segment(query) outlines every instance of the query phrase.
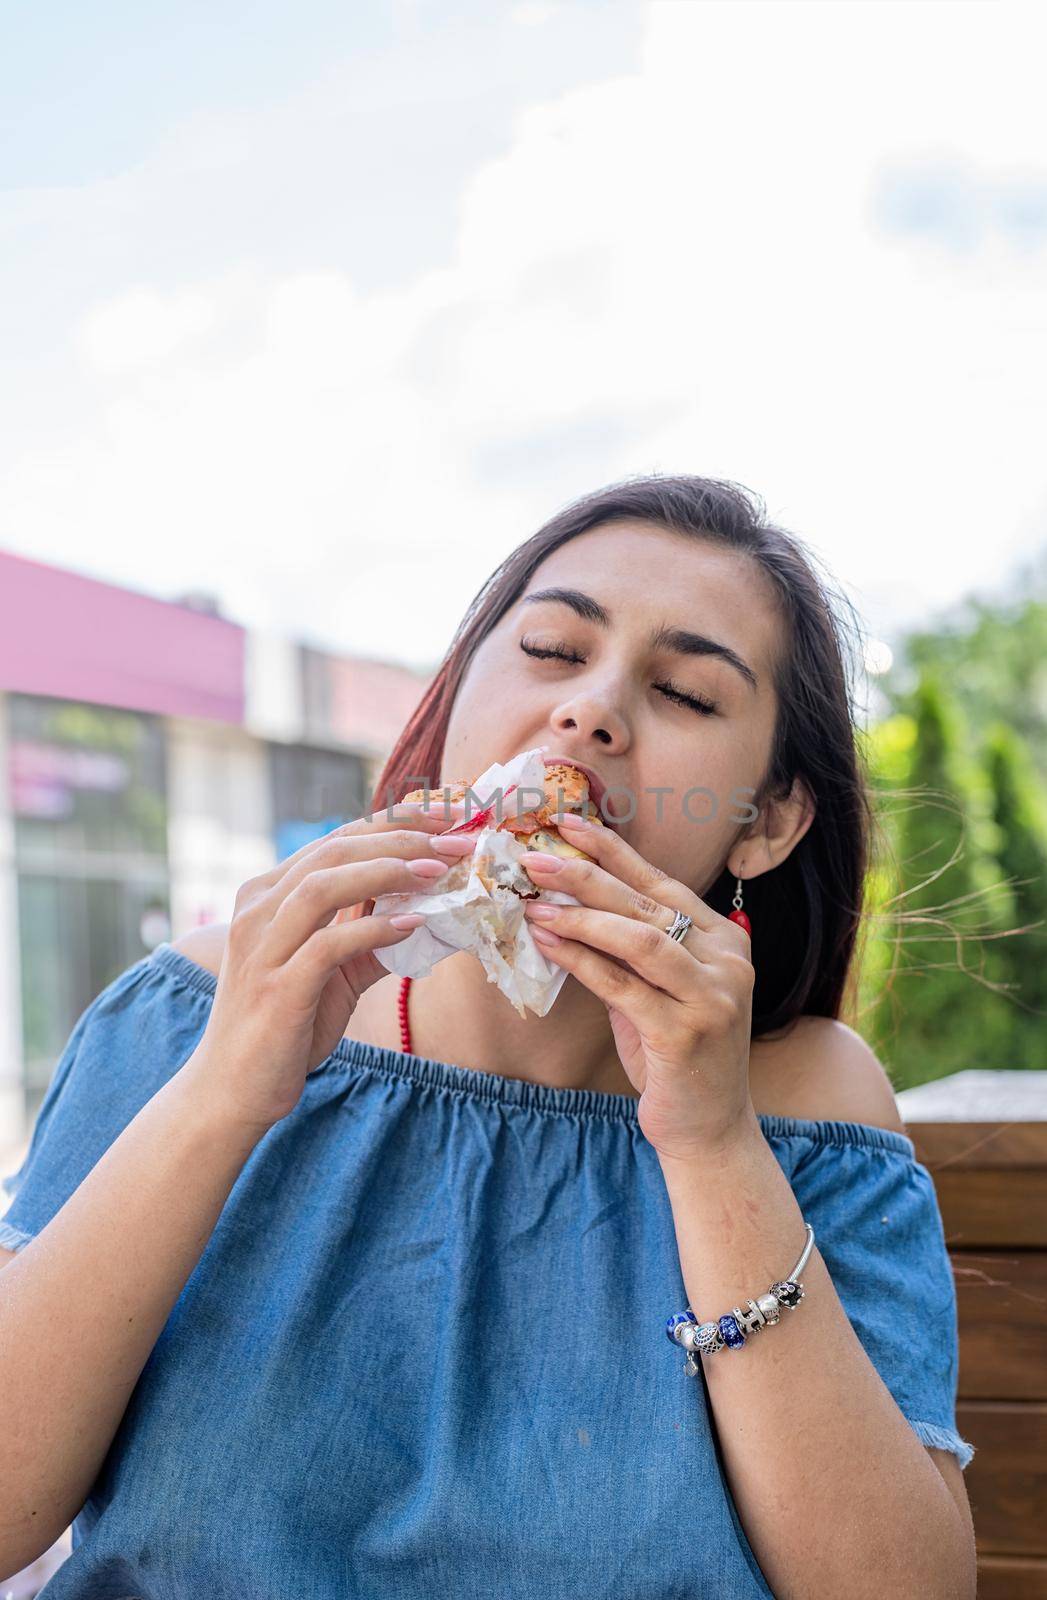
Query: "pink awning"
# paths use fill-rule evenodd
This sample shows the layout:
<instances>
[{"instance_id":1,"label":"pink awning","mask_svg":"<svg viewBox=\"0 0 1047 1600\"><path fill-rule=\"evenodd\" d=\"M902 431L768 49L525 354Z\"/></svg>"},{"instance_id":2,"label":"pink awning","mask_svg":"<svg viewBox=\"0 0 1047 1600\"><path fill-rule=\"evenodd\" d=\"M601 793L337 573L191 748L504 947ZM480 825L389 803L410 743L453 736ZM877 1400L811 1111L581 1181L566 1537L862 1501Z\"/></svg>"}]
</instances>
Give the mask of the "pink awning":
<instances>
[{"instance_id":1,"label":"pink awning","mask_svg":"<svg viewBox=\"0 0 1047 1600\"><path fill-rule=\"evenodd\" d=\"M228 621L0 550L0 688L169 715L185 715L241 725L244 717L244 629Z\"/></svg>"}]
</instances>

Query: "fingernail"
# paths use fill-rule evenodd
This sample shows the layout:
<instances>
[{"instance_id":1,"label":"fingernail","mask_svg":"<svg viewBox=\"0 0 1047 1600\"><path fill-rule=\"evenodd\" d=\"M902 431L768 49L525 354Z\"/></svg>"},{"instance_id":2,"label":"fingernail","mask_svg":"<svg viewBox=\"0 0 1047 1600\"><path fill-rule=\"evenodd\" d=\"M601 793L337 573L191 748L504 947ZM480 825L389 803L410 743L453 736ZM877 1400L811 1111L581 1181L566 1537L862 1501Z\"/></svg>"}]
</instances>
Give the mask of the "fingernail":
<instances>
[{"instance_id":1,"label":"fingernail","mask_svg":"<svg viewBox=\"0 0 1047 1600\"><path fill-rule=\"evenodd\" d=\"M402 913L389 917L390 925L398 929L407 929L417 927L425 921L425 915L418 913Z\"/></svg>"},{"instance_id":2,"label":"fingernail","mask_svg":"<svg viewBox=\"0 0 1047 1600\"><path fill-rule=\"evenodd\" d=\"M434 879L441 876L449 870L447 864L437 860L425 859L407 861L407 868L418 876L424 878Z\"/></svg>"},{"instance_id":3,"label":"fingernail","mask_svg":"<svg viewBox=\"0 0 1047 1600\"><path fill-rule=\"evenodd\" d=\"M525 915L529 919L537 919L541 921L551 921L556 920L560 907L543 904L529 903L525 908Z\"/></svg>"},{"instance_id":4,"label":"fingernail","mask_svg":"<svg viewBox=\"0 0 1047 1600\"><path fill-rule=\"evenodd\" d=\"M562 859L543 852L536 852L526 851L521 858L526 867L551 872L561 870L564 864Z\"/></svg>"},{"instance_id":5,"label":"fingernail","mask_svg":"<svg viewBox=\"0 0 1047 1600\"><path fill-rule=\"evenodd\" d=\"M540 926L532 929L532 937L540 944L556 945L563 942L559 935L555 934L549 929Z\"/></svg>"},{"instance_id":6,"label":"fingernail","mask_svg":"<svg viewBox=\"0 0 1047 1600\"><path fill-rule=\"evenodd\" d=\"M431 841L431 847L436 850L454 855L464 855L475 847L478 835L454 835L448 834L435 836Z\"/></svg>"},{"instance_id":7,"label":"fingernail","mask_svg":"<svg viewBox=\"0 0 1047 1600\"><path fill-rule=\"evenodd\" d=\"M594 825L589 819L584 817L577 813L568 812L564 812L562 816L557 818L557 827L565 824L582 829L592 828Z\"/></svg>"}]
</instances>

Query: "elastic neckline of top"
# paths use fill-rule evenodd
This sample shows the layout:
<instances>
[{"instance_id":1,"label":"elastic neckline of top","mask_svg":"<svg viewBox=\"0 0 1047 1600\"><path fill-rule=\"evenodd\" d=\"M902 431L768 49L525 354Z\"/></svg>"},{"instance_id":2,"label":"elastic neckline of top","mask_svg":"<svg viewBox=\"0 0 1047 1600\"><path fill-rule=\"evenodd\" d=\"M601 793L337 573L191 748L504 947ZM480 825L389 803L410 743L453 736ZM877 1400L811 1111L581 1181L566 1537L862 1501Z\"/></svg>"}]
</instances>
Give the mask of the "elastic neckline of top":
<instances>
[{"instance_id":1,"label":"elastic neckline of top","mask_svg":"<svg viewBox=\"0 0 1047 1600\"><path fill-rule=\"evenodd\" d=\"M638 1128L637 1100L629 1095L577 1088L563 1088L517 1079L412 1054L368 1042L342 1038L329 1057L308 1075L310 1080L329 1070L363 1069L391 1079L455 1091L475 1100L505 1104L539 1112L622 1122ZM758 1113L758 1121L766 1138L805 1138L816 1142L891 1151L915 1158L915 1145L909 1136L875 1125L832 1119L817 1120L777 1114ZM145 960L202 994L213 998L218 984L215 975L166 942L156 946Z\"/></svg>"}]
</instances>

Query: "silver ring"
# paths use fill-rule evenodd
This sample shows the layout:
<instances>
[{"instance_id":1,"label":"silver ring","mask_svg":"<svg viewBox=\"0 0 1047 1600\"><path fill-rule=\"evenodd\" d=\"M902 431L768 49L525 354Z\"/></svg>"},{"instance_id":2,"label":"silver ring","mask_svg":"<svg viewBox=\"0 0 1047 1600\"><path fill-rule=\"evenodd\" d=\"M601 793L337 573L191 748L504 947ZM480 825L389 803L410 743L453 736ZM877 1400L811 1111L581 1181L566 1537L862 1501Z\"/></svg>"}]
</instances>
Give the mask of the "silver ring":
<instances>
[{"instance_id":1,"label":"silver ring","mask_svg":"<svg viewBox=\"0 0 1047 1600\"><path fill-rule=\"evenodd\" d=\"M693 924L692 919L684 913L677 910L674 915L674 919L670 927L665 930L669 938L677 942L682 942L686 934Z\"/></svg>"}]
</instances>

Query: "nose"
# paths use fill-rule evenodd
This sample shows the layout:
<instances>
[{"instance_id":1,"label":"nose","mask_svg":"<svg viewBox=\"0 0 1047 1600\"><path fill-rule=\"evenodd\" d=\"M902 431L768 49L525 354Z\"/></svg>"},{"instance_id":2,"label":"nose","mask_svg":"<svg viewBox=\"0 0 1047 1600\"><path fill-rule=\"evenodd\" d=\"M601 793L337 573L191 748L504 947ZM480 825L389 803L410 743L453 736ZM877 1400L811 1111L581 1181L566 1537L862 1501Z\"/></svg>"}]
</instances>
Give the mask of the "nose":
<instances>
[{"instance_id":1,"label":"nose","mask_svg":"<svg viewBox=\"0 0 1047 1600\"><path fill-rule=\"evenodd\" d=\"M622 754L628 747L628 730L624 719L607 701L592 694L581 693L561 705L550 715L550 727L554 736L570 734L594 741L611 753Z\"/></svg>"}]
</instances>

